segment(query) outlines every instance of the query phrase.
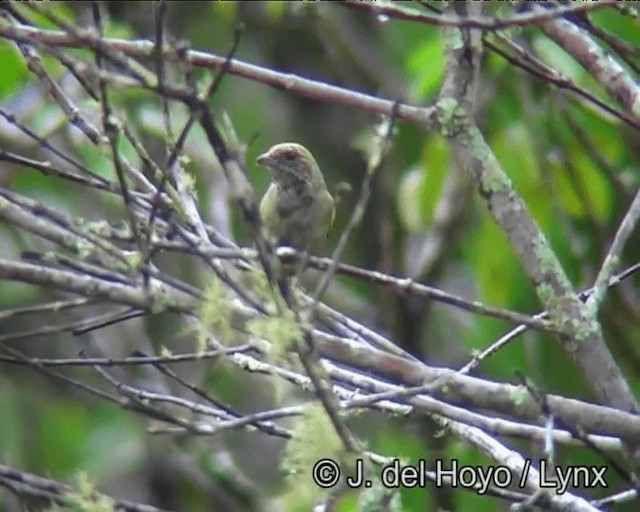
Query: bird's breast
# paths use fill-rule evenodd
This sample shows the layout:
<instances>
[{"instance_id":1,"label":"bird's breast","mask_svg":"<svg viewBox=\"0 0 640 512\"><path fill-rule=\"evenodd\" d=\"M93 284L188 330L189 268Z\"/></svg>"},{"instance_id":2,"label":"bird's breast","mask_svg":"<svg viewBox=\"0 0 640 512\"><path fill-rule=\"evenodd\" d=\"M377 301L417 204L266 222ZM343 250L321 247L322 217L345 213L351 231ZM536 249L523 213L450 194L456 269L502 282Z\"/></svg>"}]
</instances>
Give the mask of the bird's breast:
<instances>
[{"instance_id":1,"label":"bird's breast","mask_svg":"<svg viewBox=\"0 0 640 512\"><path fill-rule=\"evenodd\" d=\"M271 225L270 229L277 243L281 245L290 245L300 250L309 250L314 253L322 248L326 239L327 233L333 214L333 199L324 191L316 193L312 190L278 190L276 201L277 218L271 219Z\"/></svg>"}]
</instances>

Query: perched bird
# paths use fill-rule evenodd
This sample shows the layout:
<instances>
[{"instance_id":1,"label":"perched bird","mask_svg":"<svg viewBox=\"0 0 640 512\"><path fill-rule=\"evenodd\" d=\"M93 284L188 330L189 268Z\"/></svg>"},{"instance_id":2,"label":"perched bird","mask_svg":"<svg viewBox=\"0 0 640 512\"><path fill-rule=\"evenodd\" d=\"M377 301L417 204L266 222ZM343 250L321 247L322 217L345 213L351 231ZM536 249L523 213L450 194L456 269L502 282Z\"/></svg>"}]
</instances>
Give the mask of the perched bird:
<instances>
[{"instance_id":1,"label":"perched bird","mask_svg":"<svg viewBox=\"0 0 640 512\"><path fill-rule=\"evenodd\" d=\"M299 144L287 142L275 145L256 159L257 163L268 168L271 174L272 181L260 204L260 214L267 231L273 242L279 245L291 246L300 251L318 254L323 250L329 229L332 225L335 213L334 199L328 191L321 171L313 156L306 148Z\"/></svg>"}]
</instances>

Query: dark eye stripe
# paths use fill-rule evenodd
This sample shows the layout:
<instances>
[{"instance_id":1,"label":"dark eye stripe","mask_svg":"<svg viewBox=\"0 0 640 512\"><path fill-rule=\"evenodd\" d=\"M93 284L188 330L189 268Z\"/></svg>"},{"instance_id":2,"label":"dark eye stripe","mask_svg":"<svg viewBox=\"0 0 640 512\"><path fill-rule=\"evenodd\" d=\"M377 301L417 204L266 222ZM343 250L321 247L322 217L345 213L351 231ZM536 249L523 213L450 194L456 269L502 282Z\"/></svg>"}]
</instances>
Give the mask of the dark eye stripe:
<instances>
[{"instance_id":1,"label":"dark eye stripe","mask_svg":"<svg viewBox=\"0 0 640 512\"><path fill-rule=\"evenodd\" d=\"M284 153L284 158L290 161L292 161L296 159L297 158L297 154L295 151L289 150Z\"/></svg>"}]
</instances>

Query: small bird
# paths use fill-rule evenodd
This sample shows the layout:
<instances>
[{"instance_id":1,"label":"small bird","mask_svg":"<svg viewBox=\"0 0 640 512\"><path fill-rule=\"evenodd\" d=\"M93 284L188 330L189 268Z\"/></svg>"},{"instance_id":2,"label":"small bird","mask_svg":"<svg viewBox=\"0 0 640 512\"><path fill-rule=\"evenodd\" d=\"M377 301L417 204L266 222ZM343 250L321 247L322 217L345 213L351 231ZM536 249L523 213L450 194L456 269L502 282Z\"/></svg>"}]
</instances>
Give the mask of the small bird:
<instances>
[{"instance_id":1,"label":"small bird","mask_svg":"<svg viewBox=\"0 0 640 512\"><path fill-rule=\"evenodd\" d=\"M300 251L317 254L323 250L329 230L333 222L335 211L334 199L328 191L321 170L309 150L297 143L286 142L274 146L258 157L256 162L270 170L272 181L260 204L260 214L267 231L275 244L290 246Z\"/></svg>"}]
</instances>

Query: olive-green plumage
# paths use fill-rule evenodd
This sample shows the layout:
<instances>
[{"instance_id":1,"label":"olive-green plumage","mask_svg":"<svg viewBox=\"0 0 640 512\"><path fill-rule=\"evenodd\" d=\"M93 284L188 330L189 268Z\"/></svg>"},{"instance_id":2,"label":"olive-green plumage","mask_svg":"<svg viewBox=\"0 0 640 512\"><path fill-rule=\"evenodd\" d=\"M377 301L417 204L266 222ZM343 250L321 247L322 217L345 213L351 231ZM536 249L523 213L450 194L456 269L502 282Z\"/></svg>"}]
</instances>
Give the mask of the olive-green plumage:
<instances>
[{"instance_id":1,"label":"olive-green plumage","mask_svg":"<svg viewBox=\"0 0 640 512\"><path fill-rule=\"evenodd\" d=\"M272 181L260 204L260 214L269 235L275 244L291 246L301 251L307 251L313 254L319 254L324 248L328 232L335 214L334 200L328 191L321 171L312 154L302 145L294 143L282 143L272 147L257 158L257 163L268 168L271 173Z\"/></svg>"}]
</instances>

